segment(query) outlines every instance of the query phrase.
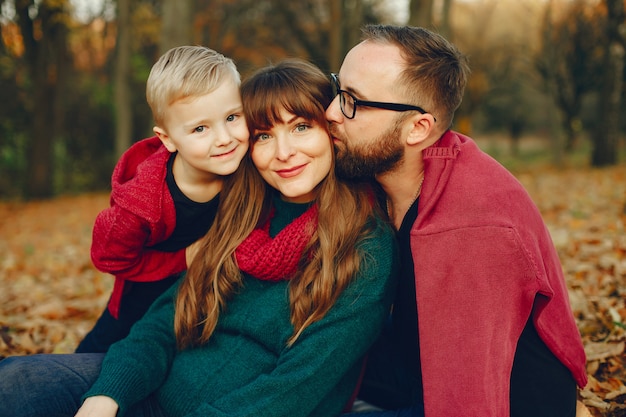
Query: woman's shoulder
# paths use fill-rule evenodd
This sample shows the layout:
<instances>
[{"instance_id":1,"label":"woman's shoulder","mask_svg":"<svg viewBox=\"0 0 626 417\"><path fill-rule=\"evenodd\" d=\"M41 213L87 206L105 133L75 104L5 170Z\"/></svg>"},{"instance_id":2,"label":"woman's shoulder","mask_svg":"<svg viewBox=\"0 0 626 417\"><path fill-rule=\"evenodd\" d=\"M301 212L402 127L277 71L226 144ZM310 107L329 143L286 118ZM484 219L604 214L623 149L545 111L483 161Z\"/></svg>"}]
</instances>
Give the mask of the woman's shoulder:
<instances>
[{"instance_id":1,"label":"woman's shoulder","mask_svg":"<svg viewBox=\"0 0 626 417\"><path fill-rule=\"evenodd\" d=\"M370 278L377 280L384 278L389 279L395 275L399 265L398 250L398 244L393 230L387 221L377 216L370 219L368 232L360 242L358 248L361 258L361 263L358 275L359 279Z\"/></svg>"},{"instance_id":2,"label":"woman's shoulder","mask_svg":"<svg viewBox=\"0 0 626 417\"><path fill-rule=\"evenodd\" d=\"M382 245L391 249L394 249L397 245L394 230L387 220L378 215L373 215L368 221L366 225L368 231L364 236L364 238L361 243L361 249L367 250L368 248L373 250Z\"/></svg>"}]
</instances>

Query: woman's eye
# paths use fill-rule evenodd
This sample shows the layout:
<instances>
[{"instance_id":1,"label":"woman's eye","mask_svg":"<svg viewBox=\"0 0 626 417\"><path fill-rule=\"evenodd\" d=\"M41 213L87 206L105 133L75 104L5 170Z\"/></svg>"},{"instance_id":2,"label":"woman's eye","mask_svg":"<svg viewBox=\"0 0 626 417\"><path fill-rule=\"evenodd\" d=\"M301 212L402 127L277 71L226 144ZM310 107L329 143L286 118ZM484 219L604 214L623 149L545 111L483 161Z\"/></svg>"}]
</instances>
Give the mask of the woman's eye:
<instances>
[{"instance_id":1,"label":"woman's eye","mask_svg":"<svg viewBox=\"0 0 626 417\"><path fill-rule=\"evenodd\" d=\"M230 114L232 115L229 115L226 119L227 122L231 122L237 119L238 117L238 115L234 114Z\"/></svg>"},{"instance_id":2,"label":"woman's eye","mask_svg":"<svg viewBox=\"0 0 626 417\"><path fill-rule=\"evenodd\" d=\"M260 133L256 135L256 140L259 141L265 141L269 139L270 137L270 135L266 133Z\"/></svg>"},{"instance_id":3,"label":"woman's eye","mask_svg":"<svg viewBox=\"0 0 626 417\"><path fill-rule=\"evenodd\" d=\"M297 133L298 132L303 132L309 129L310 127L310 125L305 123L301 123L297 125L295 129Z\"/></svg>"}]
</instances>

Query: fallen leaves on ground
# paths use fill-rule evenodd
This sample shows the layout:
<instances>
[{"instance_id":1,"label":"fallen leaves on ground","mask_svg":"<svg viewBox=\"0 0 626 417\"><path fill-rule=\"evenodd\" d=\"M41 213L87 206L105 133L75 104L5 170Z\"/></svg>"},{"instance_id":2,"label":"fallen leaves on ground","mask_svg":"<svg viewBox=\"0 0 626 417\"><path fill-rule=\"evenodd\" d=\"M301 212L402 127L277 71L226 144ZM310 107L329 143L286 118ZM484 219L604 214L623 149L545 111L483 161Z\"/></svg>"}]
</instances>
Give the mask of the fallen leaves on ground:
<instances>
[{"instance_id":1,"label":"fallen leaves on ground","mask_svg":"<svg viewBox=\"0 0 626 417\"><path fill-rule=\"evenodd\" d=\"M549 228L563 264L575 317L581 333L588 359L589 383L579 396L594 417L626 417L626 372L625 368L626 320L626 166L604 169L555 170L541 169L516 174L538 206ZM111 277L94 269L89 256L92 223L97 213L108 205L108 194L89 194L40 202L18 203L0 203L0 357L48 352L66 353L71 352L105 307L113 282Z\"/></svg>"},{"instance_id":2,"label":"fallen leaves on ground","mask_svg":"<svg viewBox=\"0 0 626 417\"><path fill-rule=\"evenodd\" d=\"M78 342L91 327L103 309L112 288L112 277L95 270L90 259L91 230L96 214L108 205L108 194L91 194L75 197L64 197L53 200L24 203L0 203L0 356L49 352L67 353L73 351Z\"/></svg>"},{"instance_id":3,"label":"fallen leaves on ground","mask_svg":"<svg viewBox=\"0 0 626 417\"><path fill-rule=\"evenodd\" d=\"M555 245L559 253L567 281L572 307L585 346L589 383L579 395L594 416L626 417L626 372L625 368L626 316L626 167L616 167L605 169L585 169L561 171L552 170L532 172L517 175L537 204L549 229Z\"/></svg>"}]
</instances>

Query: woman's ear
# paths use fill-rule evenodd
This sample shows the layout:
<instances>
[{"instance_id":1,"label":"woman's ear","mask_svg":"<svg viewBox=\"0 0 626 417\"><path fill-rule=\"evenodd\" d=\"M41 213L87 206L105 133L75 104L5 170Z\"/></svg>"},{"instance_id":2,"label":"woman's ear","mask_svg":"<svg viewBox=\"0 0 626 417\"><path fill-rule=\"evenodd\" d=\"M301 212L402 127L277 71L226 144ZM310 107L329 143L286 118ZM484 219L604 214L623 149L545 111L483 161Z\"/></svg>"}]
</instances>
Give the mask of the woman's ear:
<instances>
[{"instance_id":1,"label":"woman's ear","mask_svg":"<svg viewBox=\"0 0 626 417\"><path fill-rule=\"evenodd\" d=\"M407 145L417 145L421 144L429 138L432 134L434 130L435 126L435 121L432 115L428 113L424 114L418 114L408 120L411 124L409 133L407 139Z\"/></svg>"},{"instance_id":2,"label":"woman's ear","mask_svg":"<svg viewBox=\"0 0 626 417\"><path fill-rule=\"evenodd\" d=\"M176 151L177 150L175 145L171 140L169 136L165 130L158 126L153 127L153 131L155 134L161 141L168 151L172 153Z\"/></svg>"}]
</instances>

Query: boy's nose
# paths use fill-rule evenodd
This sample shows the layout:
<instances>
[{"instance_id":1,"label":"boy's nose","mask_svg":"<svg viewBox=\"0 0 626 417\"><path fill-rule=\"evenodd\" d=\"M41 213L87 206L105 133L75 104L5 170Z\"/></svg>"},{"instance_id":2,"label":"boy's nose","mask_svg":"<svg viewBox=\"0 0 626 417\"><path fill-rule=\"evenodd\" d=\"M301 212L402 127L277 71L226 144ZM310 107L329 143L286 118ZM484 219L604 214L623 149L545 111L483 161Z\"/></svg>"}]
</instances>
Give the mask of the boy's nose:
<instances>
[{"instance_id":1,"label":"boy's nose","mask_svg":"<svg viewBox=\"0 0 626 417\"><path fill-rule=\"evenodd\" d=\"M224 145L230 143L232 140L233 136L228 128L224 127L220 127L222 128L217 128L215 132L216 136L216 141L215 141L217 145Z\"/></svg>"}]
</instances>

